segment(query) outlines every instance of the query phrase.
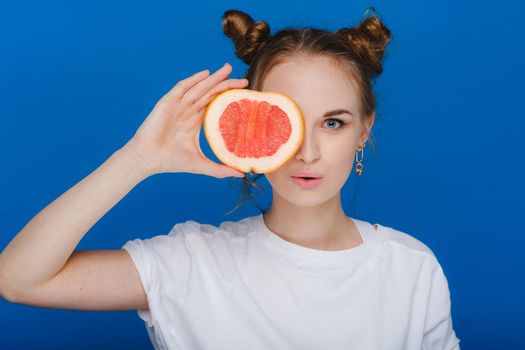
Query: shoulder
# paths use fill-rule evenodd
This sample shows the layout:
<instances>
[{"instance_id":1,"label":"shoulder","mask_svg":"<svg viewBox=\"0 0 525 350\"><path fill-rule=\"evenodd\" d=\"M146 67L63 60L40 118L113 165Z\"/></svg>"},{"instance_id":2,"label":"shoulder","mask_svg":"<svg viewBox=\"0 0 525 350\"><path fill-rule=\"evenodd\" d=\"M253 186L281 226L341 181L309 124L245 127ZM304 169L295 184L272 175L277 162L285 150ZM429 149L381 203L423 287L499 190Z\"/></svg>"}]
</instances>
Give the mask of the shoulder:
<instances>
[{"instance_id":1,"label":"shoulder","mask_svg":"<svg viewBox=\"0 0 525 350\"><path fill-rule=\"evenodd\" d=\"M444 271L433 250L427 245L410 233L391 227L378 224L374 224L378 227L378 233L383 236L383 241L376 253L376 257L379 259L381 268L384 272L398 282L403 280L406 287L415 283L417 293L425 296L426 300L430 298L443 307L450 307L449 302L450 293L447 279Z\"/></svg>"},{"instance_id":2,"label":"shoulder","mask_svg":"<svg viewBox=\"0 0 525 350\"><path fill-rule=\"evenodd\" d=\"M223 231L211 224L201 223L195 220L188 220L176 223L167 233L155 235L148 238L128 240L121 248L131 251L139 252L145 255L148 254L150 258L154 257L158 260L164 258L170 259L174 256L189 256L199 250L191 248L201 245L208 244L216 241L218 237L224 237L220 233Z\"/></svg>"},{"instance_id":3,"label":"shoulder","mask_svg":"<svg viewBox=\"0 0 525 350\"><path fill-rule=\"evenodd\" d=\"M171 239L174 241L182 241L188 247L194 246L205 247L212 249L228 248L234 243L240 241L245 241L247 237L250 237L250 233L253 229L252 217L247 217L237 221L229 220L221 222L217 225L210 223L200 222L192 219L181 222L175 224L167 235L167 239Z\"/></svg>"},{"instance_id":4,"label":"shoulder","mask_svg":"<svg viewBox=\"0 0 525 350\"><path fill-rule=\"evenodd\" d=\"M375 251L375 255L383 269L393 274L404 276L411 279L419 279L422 283L426 276L430 276L436 274L443 274L443 270L433 250L413 233L396 228L376 223L377 233L381 242Z\"/></svg>"},{"instance_id":5,"label":"shoulder","mask_svg":"<svg viewBox=\"0 0 525 350\"><path fill-rule=\"evenodd\" d=\"M394 245L400 249L417 254L421 254L431 256L435 258L435 255L433 251L429 246L424 243L413 234L396 228L376 223L373 225L377 227L377 231L381 233L385 241L392 245Z\"/></svg>"},{"instance_id":6,"label":"shoulder","mask_svg":"<svg viewBox=\"0 0 525 350\"><path fill-rule=\"evenodd\" d=\"M218 236L223 236L229 239L233 239L246 236L250 231L252 227L251 217L246 217L237 221L230 220L224 221L217 225L209 223L200 222L195 220L188 220L175 224L168 235L173 236L180 234L188 238L188 237L197 236L206 239L212 239Z\"/></svg>"}]
</instances>

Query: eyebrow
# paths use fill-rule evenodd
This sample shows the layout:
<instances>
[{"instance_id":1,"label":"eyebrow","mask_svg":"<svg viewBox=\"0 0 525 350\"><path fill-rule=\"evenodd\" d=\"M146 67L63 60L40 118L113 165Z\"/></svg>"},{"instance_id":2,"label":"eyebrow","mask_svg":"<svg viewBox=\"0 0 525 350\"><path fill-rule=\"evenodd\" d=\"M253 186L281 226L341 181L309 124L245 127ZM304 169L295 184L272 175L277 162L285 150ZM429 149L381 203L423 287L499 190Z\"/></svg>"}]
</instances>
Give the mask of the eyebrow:
<instances>
[{"instance_id":1,"label":"eyebrow","mask_svg":"<svg viewBox=\"0 0 525 350\"><path fill-rule=\"evenodd\" d=\"M323 114L323 118L347 113L353 116L353 114L347 110L343 109L337 109L335 110L329 111Z\"/></svg>"}]
</instances>

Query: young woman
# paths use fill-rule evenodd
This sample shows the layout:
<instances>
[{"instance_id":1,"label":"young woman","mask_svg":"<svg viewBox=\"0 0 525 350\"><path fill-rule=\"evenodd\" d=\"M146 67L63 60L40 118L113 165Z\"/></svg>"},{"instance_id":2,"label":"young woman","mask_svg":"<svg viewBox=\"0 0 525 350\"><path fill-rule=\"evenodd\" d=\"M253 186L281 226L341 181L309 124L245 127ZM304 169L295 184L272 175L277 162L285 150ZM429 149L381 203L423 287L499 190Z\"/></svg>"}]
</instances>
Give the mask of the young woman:
<instances>
[{"instance_id":1,"label":"young woman","mask_svg":"<svg viewBox=\"0 0 525 350\"><path fill-rule=\"evenodd\" d=\"M92 173L38 213L6 247L0 257L0 285L3 298L12 302L38 306L87 310L138 310L157 349L459 349L459 341L452 327L450 295L446 277L433 252L424 244L407 233L347 216L341 203L340 191L350 175L356 158L356 174L361 175L364 146L370 135L375 116L375 102L370 80L382 72L381 61L391 33L373 13L357 26L332 32L316 29L283 29L271 37L267 22L255 22L244 12L229 10L223 16L223 31L234 40L237 56L250 66L245 79L227 79L232 67L227 64L210 76L208 70L199 72L177 83L155 106L131 140ZM290 160L274 172L265 175L272 187L273 198L270 210L236 221L224 221L219 227L190 220L176 224L168 234L127 241L121 250L75 251L75 247L93 225L135 186L149 176L164 172L187 172L217 177L244 176L238 171L207 159L198 145L204 107L219 93L232 87L285 93L298 103L305 117L305 136L300 149ZM320 178L316 186L306 189L295 178L306 174Z\"/></svg>"}]
</instances>

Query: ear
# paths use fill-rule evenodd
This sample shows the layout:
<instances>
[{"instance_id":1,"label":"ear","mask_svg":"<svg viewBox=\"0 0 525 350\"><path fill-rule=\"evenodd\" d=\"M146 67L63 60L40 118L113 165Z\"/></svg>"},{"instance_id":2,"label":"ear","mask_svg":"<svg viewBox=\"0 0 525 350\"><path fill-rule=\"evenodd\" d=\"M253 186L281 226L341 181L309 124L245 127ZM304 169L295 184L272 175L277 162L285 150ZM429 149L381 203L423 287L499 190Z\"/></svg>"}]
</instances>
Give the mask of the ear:
<instances>
[{"instance_id":1,"label":"ear","mask_svg":"<svg viewBox=\"0 0 525 350\"><path fill-rule=\"evenodd\" d=\"M375 111L373 111L369 118L366 119L363 123L364 129L361 136L359 141L359 145L364 145L369 136L370 133L372 128L375 121Z\"/></svg>"}]
</instances>

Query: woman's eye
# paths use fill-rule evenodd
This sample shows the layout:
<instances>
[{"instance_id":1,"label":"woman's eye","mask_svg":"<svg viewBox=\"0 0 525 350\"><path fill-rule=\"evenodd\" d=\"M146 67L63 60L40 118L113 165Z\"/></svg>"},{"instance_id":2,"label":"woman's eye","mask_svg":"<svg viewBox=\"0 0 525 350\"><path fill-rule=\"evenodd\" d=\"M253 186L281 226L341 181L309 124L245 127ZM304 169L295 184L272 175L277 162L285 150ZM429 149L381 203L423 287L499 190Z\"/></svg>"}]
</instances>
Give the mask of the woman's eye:
<instances>
[{"instance_id":1,"label":"woman's eye","mask_svg":"<svg viewBox=\"0 0 525 350\"><path fill-rule=\"evenodd\" d=\"M329 129L341 129L345 124L345 122L339 119L335 118L332 118L328 119L323 123L327 124ZM334 125L334 121L340 124L342 126L338 128L336 128L330 127Z\"/></svg>"}]
</instances>

